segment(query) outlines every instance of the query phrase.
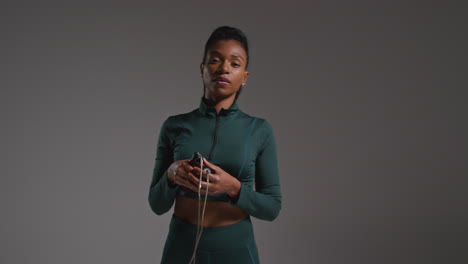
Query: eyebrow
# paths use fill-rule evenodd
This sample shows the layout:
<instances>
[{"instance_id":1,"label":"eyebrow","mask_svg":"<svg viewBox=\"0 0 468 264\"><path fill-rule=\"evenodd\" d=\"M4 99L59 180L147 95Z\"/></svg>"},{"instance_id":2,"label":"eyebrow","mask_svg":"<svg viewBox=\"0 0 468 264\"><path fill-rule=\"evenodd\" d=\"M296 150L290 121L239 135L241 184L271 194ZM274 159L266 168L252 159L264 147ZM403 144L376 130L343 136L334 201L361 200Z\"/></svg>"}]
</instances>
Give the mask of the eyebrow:
<instances>
[{"instance_id":1,"label":"eyebrow","mask_svg":"<svg viewBox=\"0 0 468 264\"><path fill-rule=\"evenodd\" d=\"M230 56L233 57L239 58L243 60L245 59L240 55L236 54L234 54Z\"/></svg>"},{"instance_id":2,"label":"eyebrow","mask_svg":"<svg viewBox=\"0 0 468 264\"><path fill-rule=\"evenodd\" d=\"M231 57L239 58L245 61L245 60L241 55L237 54L232 54ZM210 54L215 54L220 55L222 54L217 51L211 51Z\"/></svg>"}]
</instances>

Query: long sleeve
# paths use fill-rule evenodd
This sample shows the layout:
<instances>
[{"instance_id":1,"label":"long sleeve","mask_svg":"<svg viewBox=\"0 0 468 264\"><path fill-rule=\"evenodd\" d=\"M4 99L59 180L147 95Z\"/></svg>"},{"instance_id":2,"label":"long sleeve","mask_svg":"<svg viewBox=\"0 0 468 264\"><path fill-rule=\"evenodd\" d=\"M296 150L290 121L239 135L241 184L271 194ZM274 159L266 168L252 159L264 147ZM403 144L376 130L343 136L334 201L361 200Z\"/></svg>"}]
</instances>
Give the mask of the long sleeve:
<instances>
[{"instance_id":1,"label":"long sleeve","mask_svg":"<svg viewBox=\"0 0 468 264\"><path fill-rule=\"evenodd\" d=\"M282 198L280 188L280 182L278 168L276 146L273 130L270 124L265 119L262 128L262 135L264 135L265 140L259 153L256 160L255 175L255 190L253 190L252 181L241 181L241 189L237 201L231 201L232 204L241 208L250 215L259 219L270 221L272 221L277 218L281 209Z\"/></svg>"},{"instance_id":2,"label":"long sleeve","mask_svg":"<svg viewBox=\"0 0 468 264\"><path fill-rule=\"evenodd\" d=\"M149 191L148 200L151 208L157 215L161 215L170 210L173 204L179 185L170 186L167 176L167 170L173 161L173 150L170 137L170 117L165 120L165 121L161 127L158 140L156 153L155 164Z\"/></svg>"}]
</instances>

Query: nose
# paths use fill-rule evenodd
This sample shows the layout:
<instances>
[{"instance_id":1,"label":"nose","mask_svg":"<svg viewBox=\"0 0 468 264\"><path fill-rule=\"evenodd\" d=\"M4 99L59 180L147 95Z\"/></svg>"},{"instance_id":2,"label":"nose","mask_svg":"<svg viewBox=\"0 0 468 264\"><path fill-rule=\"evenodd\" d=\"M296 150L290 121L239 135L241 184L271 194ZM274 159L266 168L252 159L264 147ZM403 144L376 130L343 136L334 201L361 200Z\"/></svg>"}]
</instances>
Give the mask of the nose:
<instances>
[{"instance_id":1,"label":"nose","mask_svg":"<svg viewBox=\"0 0 468 264\"><path fill-rule=\"evenodd\" d=\"M223 61L223 62L219 64L219 66L217 70L218 73L229 73L230 69L229 62L227 61Z\"/></svg>"}]
</instances>

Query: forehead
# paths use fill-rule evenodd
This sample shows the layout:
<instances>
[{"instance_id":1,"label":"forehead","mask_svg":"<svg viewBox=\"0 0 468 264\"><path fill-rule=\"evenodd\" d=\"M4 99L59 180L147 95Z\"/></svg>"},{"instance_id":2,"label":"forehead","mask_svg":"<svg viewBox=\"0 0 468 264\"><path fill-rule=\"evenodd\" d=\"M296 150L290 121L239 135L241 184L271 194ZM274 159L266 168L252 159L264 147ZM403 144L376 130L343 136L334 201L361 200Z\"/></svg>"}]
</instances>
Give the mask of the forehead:
<instances>
[{"instance_id":1,"label":"forehead","mask_svg":"<svg viewBox=\"0 0 468 264\"><path fill-rule=\"evenodd\" d=\"M240 42L239 42L235 40L219 40L208 48L207 53L210 54L220 54L224 56L232 56L237 55L244 59L246 58L246 53Z\"/></svg>"}]
</instances>

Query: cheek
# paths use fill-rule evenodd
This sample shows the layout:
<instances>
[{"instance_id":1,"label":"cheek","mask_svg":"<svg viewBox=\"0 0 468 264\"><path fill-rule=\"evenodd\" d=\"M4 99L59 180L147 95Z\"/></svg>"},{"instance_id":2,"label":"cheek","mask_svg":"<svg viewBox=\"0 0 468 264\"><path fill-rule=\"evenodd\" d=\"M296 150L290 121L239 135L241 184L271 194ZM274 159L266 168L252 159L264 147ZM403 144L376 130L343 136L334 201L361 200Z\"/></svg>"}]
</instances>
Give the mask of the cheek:
<instances>
[{"instance_id":1,"label":"cheek","mask_svg":"<svg viewBox=\"0 0 468 264\"><path fill-rule=\"evenodd\" d=\"M213 73L217 70L215 69L205 68L203 71L203 75L204 77L209 79L210 80L211 80L213 75L215 74Z\"/></svg>"},{"instance_id":2,"label":"cheek","mask_svg":"<svg viewBox=\"0 0 468 264\"><path fill-rule=\"evenodd\" d=\"M203 72L203 75L202 75L204 82L210 82L212 78L211 76L212 76L211 72L207 69L206 68Z\"/></svg>"},{"instance_id":3,"label":"cheek","mask_svg":"<svg viewBox=\"0 0 468 264\"><path fill-rule=\"evenodd\" d=\"M243 74L239 73L236 77L235 80L236 84L240 84L239 85L243 83Z\"/></svg>"}]
</instances>

